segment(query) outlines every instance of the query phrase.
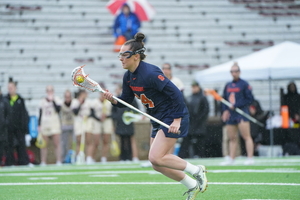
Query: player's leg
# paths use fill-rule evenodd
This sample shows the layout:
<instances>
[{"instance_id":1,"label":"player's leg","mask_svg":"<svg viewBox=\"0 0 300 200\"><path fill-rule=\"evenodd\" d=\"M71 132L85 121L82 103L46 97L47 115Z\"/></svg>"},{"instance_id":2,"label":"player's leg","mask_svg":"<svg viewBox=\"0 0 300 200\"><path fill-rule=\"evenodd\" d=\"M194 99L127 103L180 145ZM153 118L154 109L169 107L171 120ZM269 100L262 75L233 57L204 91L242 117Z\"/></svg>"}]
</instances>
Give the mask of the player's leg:
<instances>
[{"instance_id":1,"label":"player's leg","mask_svg":"<svg viewBox=\"0 0 300 200\"><path fill-rule=\"evenodd\" d=\"M226 125L228 137L229 139L229 155L234 161L236 154L237 143L238 131L238 127L235 125Z\"/></svg>"},{"instance_id":2,"label":"player's leg","mask_svg":"<svg viewBox=\"0 0 300 200\"><path fill-rule=\"evenodd\" d=\"M53 141L56 151L56 164L60 165L61 163L61 143L60 145L61 139L61 134L54 134L52 137Z\"/></svg>"},{"instance_id":3,"label":"player's leg","mask_svg":"<svg viewBox=\"0 0 300 200\"><path fill-rule=\"evenodd\" d=\"M109 150L109 146L111 138L111 134L104 133L103 135L102 133L102 146L101 150L102 148L101 155L102 153L101 157L102 155L101 160L102 162L106 162L107 157Z\"/></svg>"},{"instance_id":4,"label":"player's leg","mask_svg":"<svg viewBox=\"0 0 300 200\"><path fill-rule=\"evenodd\" d=\"M138 151L136 141L134 136L133 134L130 138L131 144L132 157L132 161L136 162L139 161L138 155Z\"/></svg>"},{"instance_id":5,"label":"player's leg","mask_svg":"<svg viewBox=\"0 0 300 200\"><path fill-rule=\"evenodd\" d=\"M100 142L101 135L99 134L93 134L93 138L94 146L92 156L94 158L96 156L97 152Z\"/></svg>"},{"instance_id":6,"label":"player's leg","mask_svg":"<svg viewBox=\"0 0 300 200\"><path fill-rule=\"evenodd\" d=\"M251 136L250 129L250 125L249 121L244 121L242 120L238 125L238 127L240 131L242 138L244 139L246 148L247 156L249 160L246 161L245 164L253 164L253 159L254 147L253 140Z\"/></svg>"},{"instance_id":7,"label":"player's leg","mask_svg":"<svg viewBox=\"0 0 300 200\"><path fill-rule=\"evenodd\" d=\"M87 155L86 160L87 164L93 164L93 156L94 150L93 135L92 133L87 132L86 135L86 157Z\"/></svg>"},{"instance_id":8,"label":"player's leg","mask_svg":"<svg viewBox=\"0 0 300 200\"><path fill-rule=\"evenodd\" d=\"M102 130L103 130L102 139L102 143L101 154L102 152L101 162L106 162L108 153L109 151L109 146L111 139L111 134L113 134L114 130L113 126L113 122L111 118L106 118L108 119L104 120Z\"/></svg>"},{"instance_id":9,"label":"player's leg","mask_svg":"<svg viewBox=\"0 0 300 200\"><path fill-rule=\"evenodd\" d=\"M76 155L79 153L81 140L81 135L76 135Z\"/></svg>"},{"instance_id":10,"label":"player's leg","mask_svg":"<svg viewBox=\"0 0 300 200\"><path fill-rule=\"evenodd\" d=\"M162 130L159 130L156 135L156 136L153 140L151 137L152 141L152 142L149 153L149 160L152 164L154 169L162 173L168 177L174 180L179 181L183 179L185 175L186 174L182 171L185 169L186 165L186 161L174 155L170 154L169 155L169 151L176 142L176 138L166 138Z\"/></svg>"},{"instance_id":11,"label":"player's leg","mask_svg":"<svg viewBox=\"0 0 300 200\"><path fill-rule=\"evenodd\" d=\"M47 148L49 140L49 137L45 135L42 134L43 140L45 141L46 145L45 147L40 149L41 163L41 165L46 165L47 161L46 163L47 159L47 152L48 154Z\"/></svg>"},{"instance_id":12,"label":"player's leg","mask_svg":"<svg viewBox=\"0 0 300 200\"><path fill-rule=\"evenodd\" d=\"M152 165L155 170L160 172L166 176L176 181L178 181L185 185L189 190L188 192L189 196L194 198L199 191L204 192L207 186L207 182L205 174L205 166L196 166L191 164L175 155L169 153L170 149L174 146L177 140L176 138L170 138L165 136L163 130L159 130L156 135L152 142L149 153L149 159ZM187 172L194 176L197 180L197 181L186 175L183 171Z\"/></svg>"}]
</instances>

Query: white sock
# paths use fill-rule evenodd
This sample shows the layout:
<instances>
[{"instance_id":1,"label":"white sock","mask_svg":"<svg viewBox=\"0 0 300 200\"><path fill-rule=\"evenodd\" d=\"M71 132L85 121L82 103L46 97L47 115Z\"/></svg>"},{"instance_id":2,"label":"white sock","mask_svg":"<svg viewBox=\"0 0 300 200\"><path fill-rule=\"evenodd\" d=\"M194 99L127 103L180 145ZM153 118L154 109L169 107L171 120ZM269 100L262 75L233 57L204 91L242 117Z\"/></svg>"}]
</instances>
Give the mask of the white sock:
<instances>
[{"instance_id":1,"label":"white sock","mask_svg":"<svg viewBox=\"0 0 300 200\"><path fill-rule=\"evenodd\" d=\"M191 176L186 175L185 176L180 182L181 184L185 185L188 189L192 189L192 188L196 187L197 183L198 182L190 177Z\"/></svg>"},{"instance_id":2,"label":"white sock","mask_svg":"<svg viewBox=\"0 0 300 200\"><path fill-rule=\"evenodd\" d=\"M184 171L190 173L192 175L198 172L199 171L199 167L192 164L188 162L187 161L186 169L185 167Z\"/></svg>"}]
</instances>

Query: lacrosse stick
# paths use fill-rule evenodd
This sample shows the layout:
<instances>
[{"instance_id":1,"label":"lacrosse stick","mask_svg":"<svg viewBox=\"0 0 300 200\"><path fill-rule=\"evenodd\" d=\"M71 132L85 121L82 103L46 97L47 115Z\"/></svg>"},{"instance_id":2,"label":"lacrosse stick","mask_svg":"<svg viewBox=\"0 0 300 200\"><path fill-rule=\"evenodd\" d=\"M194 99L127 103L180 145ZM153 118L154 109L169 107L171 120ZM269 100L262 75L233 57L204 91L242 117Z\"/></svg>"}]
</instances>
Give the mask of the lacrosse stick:
<instances>
[{"instance_id":1,"label":"lacrosse stick","mask_svg":"<svg viewBox=\"0 0 300 200\"><path fill-rule=\"evenodd\" d=\"M84 66L77 67L73 70L71 75L72 79L73 85L77 87L81 87L92 92L101 91L99 92L106 93L106 91L102 89L98 83L90 78L84 73L83 68L86 65L82 65ZM170 127L169 125L145 113L131 105L124 101L114 96L113 95L113 99L114 99L120 103L145 116L159 124L169 129ZM177 134L180 134L180 131L178 131Z\"/></svg>"},{"instance_id":2,"label":"lacrosse stick","mask_svg":"<svg viewBox=\"0 0 300 200\"><path fill-rule=\"evenodd\" d=\"M122 116L122 121L123 119L124 124L128 125L132 123L132 122L136 122L141 120L142 118L143 117L139 114L136 114L130 111L125 111Z\"/></svg>"},{"instance_id":3,"label":"lacrosse stick","mask_svg":"<svg viewBox=\"0 0 300 200\"><path fill-rule=\"evenodd\" d=\"M205 93L213 96L215 100L219 101L226 105L226 106L230 107L234 106L229 102L227 101L223 98L214 90L210 89L206 89L205 92ZM240 109L238 108L234 108L235 111L248 119L262 127L264 127L264 124L255 119L256 118L251 117L251 116Z\"/></svg>"}]
</instances>

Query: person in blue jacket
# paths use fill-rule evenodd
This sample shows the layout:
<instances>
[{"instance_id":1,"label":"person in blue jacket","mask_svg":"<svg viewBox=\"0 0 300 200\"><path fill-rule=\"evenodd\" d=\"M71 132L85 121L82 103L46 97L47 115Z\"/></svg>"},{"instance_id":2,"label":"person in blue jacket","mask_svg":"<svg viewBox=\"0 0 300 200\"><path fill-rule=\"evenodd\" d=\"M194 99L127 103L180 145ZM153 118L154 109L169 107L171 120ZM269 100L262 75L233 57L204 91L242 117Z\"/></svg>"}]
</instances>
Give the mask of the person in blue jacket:
<instances>
[{"instance_id":1,"label":"person in blue jacket","mask_svg":"<svg viewBox=\"0 0 300 200\"><path fill-rule=\"evenodd\" d=\"M128 103L132 103L135 96L140 100L146 108L148 114L169 125L169 129L153 121L151 123L153 128L150 141L149 160L152 164L153 169L172 179L181 183L187 187L188 191L186 192L188 195L187 200L194 200L199 192L205 192L207 185L207 179L205 174L206 170L205 166L201 165L196 166L170 153L170 149L176 144L177 138L186 137L188 133L189 117L188 110L184 102L183 96L179 89L165 76L159 67L142 61L146 58L145 49L143 41L146 36L142 33L137 33L134 38L124 43L121 48L119 56L123 69L127 70L124 75L123 80L122 93L119 98ZM112 94L108 90L104 95L114 106L123 107L125 106L114 99ZM191 177L184 172L191 174Z\"/></svg>"},{"instance_id":2,"label":"person in blue jacket","mask_svg":"<svg viewBox=\"0 0 300 200\"><path fill-rule=\"evenodd\" d=\"M131 12L130 7L126 4L125 3L122 7L121 11L122 11L116 18L113 26L114 36L117 38L122 35L123 36L128 40L132 39L134 36L138 31L141 25L140 21L135 13Z\"/></svg>"},{"instance_id":3,"label":"person in blue jacket","mask_svg":"<svg viewBox=\"0 0 300 200\"><path fill-rule=\"evenodd\" d=\"M231 103L233 107L229 107L223 104L222 105L222 119L226 124L226 130L228 135L229 141L229 158L221 165L227 165L234 164L234 161L236 154L238 131L240 133L245 142L247 155L247 159L243 164L248 165L254 164L253 155L254 151L253 146L253 141L250 132L250 124L249 120L245 117L234 111L235 108L239 108L249 115L249 107L254 99L252 93L252 89L250 85L244 80L240 78L240 68L238 64L234 63L230 70L233 80L225 85L223 93L223 98Z\"/></svg>"}]
</instances>

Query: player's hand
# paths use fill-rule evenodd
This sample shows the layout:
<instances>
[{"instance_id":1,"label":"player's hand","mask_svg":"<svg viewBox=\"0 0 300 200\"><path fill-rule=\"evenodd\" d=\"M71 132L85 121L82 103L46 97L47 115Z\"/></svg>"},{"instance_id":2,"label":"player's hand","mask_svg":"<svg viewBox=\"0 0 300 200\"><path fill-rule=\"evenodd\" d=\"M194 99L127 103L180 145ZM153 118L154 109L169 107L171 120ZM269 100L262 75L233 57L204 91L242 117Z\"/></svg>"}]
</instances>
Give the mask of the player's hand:
<instances>
[{"instance_id":1,"label":"player's hand","mask_svg":"<svg viewBox=\"0 0 300 200\"><path fill-rule=\"evenodd\" d=\"M229 120L230 114L229 110L225 110L222 115L222 117L221 117L223 122L225 122Z\"/></svg>"},{"instance_id":2,"label":"player's hand","mask_svg":"<svg viewBox=\"0 0 300 200\"><path fill-rule=\"evenodd\" d=\"M107 90L104 90L107 92L103 93L103 96L109 101L114 104L117 104L117 101L113 98L113 94L111 93Z\"/></svg>"},{"instance_id":3,"label":"player's hand","mask_svg":"<svg viewBox=\"0 0 300 200\"><path fill-rule=\"evenodd\" d=\"M181 118L176 118L178 119L174 119L174 120L170 126L169 130L167 131L170 133L172 133L179 134L179 130L181 122Z\"/></svg>"}]
</instances>

